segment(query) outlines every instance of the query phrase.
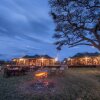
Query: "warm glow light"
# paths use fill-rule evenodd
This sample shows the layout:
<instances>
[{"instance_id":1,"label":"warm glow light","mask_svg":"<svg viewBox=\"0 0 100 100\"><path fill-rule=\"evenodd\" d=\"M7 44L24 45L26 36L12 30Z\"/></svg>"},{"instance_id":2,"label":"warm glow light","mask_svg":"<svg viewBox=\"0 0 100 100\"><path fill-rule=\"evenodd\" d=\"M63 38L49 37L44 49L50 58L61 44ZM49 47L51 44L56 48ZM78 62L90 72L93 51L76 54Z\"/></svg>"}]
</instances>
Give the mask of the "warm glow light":
<instances>
[{"instance_id":1,"label":"warm glow light","mask_svg":"<svg viewBox=\"0 0 100 100\"><path fill-rule=\"evenodd\" d=\"M85 57L86 61L88 58L89 57Z\"/></svg>"},{"instance_id":2,"label":"warm glow light","mask_svg":"<svg viewBox=\"0 0 100 100\"><path fill-rule=\"evenodd\" d=\"M13 61L16 61L16 59L13 59Z\"/></svg>"},{"instance_id":3,"label":"warm glow light","mask_svg":"<svg viewBox=\"0 0 100 100\"><path fill-rule=\"evenodd\" d=\"M58 61L58 57L56 57L55 59L56 63Z\"/></svg>"},{"instance_id":4,"label":"warm glow light","mask_svg":"<svg viewBox=\"0 0 100 100\"><path fill-rule=\"evenodd\" d=\"M7 65L7 67L9 66L11 65Z\"/></svg>"},{"instance_id":5,"label":"warm glow light","mask_svg":"<svg viewBox=\"0 0 100 100\"><path fill-rule=\"evenodd\" d=\"M70 58L68 58L68 61L72 59Z\"/></svg>"},{"instance_id":6,"label":"warm glow light","mask_svg":"<svg viewBox=\"0 0 100 100\"><path fill-rule=\"evenodd\" d=\"M19 61L23 61L25 59L20 58Z\"/></svg>"},{"instance_id":7,"label":"warm glow light","mask_svg":"<svg viewBox=\"0 0 100 100\"><path fill-rule=\"evenodd\" d=\"M40 72L36 74L35 73L35 77L45 77L43 76L47 77L48 73L46 72Z\"/></svg>"},{"instance_id":8,"label":"warm glow light","mask_svg":"<svg viewBox=\"0 0 100 100\"><path fill-rule=\"evenodd\" d=\"M66 62L65 60L64 63Z\"/></svg>"},{"instance_id":9,"label":"warm glow light","mask_svg":"<svg viewBox=\"0 0 100 100\"><path fill-rule=\"evenodd\" d=\"M41 59L43 63L44 59L44 58L42 57Z\"/></svg>"}]
</instances>

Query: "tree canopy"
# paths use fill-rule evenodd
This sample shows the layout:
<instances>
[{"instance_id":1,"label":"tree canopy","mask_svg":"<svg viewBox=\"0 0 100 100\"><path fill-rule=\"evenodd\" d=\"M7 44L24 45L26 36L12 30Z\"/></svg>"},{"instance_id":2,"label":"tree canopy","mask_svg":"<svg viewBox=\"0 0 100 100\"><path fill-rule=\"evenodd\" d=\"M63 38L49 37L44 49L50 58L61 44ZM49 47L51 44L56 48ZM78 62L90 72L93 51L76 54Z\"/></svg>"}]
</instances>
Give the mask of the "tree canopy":
<instances>
[{"instance_id":1,"label":"tree canopy","mask_svg":"<svg viewBox=\"0 0 100 100\"><path fill-rule=\"evenodd\" d=\"M50 13L51 13L53 19L56 26L55 31L54 38L56 38L56 42L55 44L57 45L58 49L62 49L60 48L64 45L68 45L70 47L78 46L79 45L84 45L93 46L99 50L100 52L100 0L49 0L49 2L51 9Z\"/></svg>"}]
</instances>

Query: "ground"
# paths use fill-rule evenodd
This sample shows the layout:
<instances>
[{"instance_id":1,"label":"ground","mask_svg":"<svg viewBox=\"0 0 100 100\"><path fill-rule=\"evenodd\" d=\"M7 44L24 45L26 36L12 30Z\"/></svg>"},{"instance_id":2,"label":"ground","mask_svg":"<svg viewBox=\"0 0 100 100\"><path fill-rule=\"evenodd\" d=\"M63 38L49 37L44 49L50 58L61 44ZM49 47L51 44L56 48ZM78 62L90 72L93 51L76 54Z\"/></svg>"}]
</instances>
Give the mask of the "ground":
<instances>
[{"instance_id":1,"label":"ground","mask_svg":"<svg viewBox=\"0 0 100 100\"><path fill-rule=\"evenodd\" d=\"M3 77L2 73L0 73L0 100L100 100L100 69L92 68L78 68L74 69L69 69L65 71L65 76L53 76L48 78L52 80L55 82L55 89L57 90L51 93L42 91L44 92L40 94L36 94L32 91L28 90L29 89L24 87L27 86L24 84L27 84L28 87L30 82L34 81L33 72L29 72L27 75L14 77L6 78Z\"/></svg>"}]
</instances>

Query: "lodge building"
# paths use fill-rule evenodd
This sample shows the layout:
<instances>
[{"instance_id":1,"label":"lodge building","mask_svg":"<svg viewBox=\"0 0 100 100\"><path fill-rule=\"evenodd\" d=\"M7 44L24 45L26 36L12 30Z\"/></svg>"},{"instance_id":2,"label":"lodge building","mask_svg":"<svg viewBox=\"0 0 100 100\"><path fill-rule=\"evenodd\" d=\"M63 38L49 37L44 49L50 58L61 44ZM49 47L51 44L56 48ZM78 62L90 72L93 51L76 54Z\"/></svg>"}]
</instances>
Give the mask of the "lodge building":
<instances>
[{"instance_id":1,"label":"lodge building","mask_svg":"<svg viewBox=\"0 0 100 100\"><path fill-rule=\"evenodd\" d=\"M35 55L33 56L25 56L21 58L15 58L12 60L16 65L23 66L53 66L55 63L55 59L47 55Z\"/></svg>"},{"instance_id":2,"label":"lodge building","mask_svg":"<svg viewBox=\"0 0 100 100\"><path fill-rule=\"evenodd\" d=\"M88 66L92 67L92 66L96 67L100 67L100 54L94 53L96 54L92 54L86 53L88 54L81 54L80 56L76 56L69 58L68 58L64 61L66 62L68 66L74 66L72 67L76 66L80 66L78 67L84 66L82 67Z\"/></svg>"}]
</instances>

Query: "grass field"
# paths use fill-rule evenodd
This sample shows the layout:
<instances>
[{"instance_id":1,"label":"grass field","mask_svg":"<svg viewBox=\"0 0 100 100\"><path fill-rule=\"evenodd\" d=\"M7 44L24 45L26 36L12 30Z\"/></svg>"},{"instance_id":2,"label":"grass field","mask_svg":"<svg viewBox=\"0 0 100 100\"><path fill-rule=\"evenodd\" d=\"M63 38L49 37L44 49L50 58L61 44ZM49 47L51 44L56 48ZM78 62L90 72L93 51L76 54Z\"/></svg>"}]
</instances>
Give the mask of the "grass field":
<instances>
[{"instance_id":1,"label":"grass field","mask_svg":"<svg viewBox=\"0 0 100 100\"><path fill-rule=\"evenodd\" d=\"M50 94L49 93L41 94L27 93L26 92L21 90L20 86L22 86L26 83L30 81L34 80L32 72L29 72L28 75L16 77L4 78L3 77L2 73L0 73L0 100L100 100L100 69L94 69L96 68L89 69L83 68L81 69L77 68L75 69L70 69L66 70L66 72L64 77L59 76L55 76L51 78L54 80L56 80L57 89L54 93Z\"/></svg>"}]
</instances>

